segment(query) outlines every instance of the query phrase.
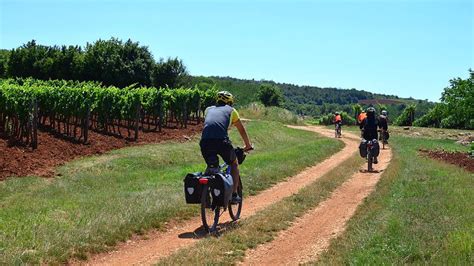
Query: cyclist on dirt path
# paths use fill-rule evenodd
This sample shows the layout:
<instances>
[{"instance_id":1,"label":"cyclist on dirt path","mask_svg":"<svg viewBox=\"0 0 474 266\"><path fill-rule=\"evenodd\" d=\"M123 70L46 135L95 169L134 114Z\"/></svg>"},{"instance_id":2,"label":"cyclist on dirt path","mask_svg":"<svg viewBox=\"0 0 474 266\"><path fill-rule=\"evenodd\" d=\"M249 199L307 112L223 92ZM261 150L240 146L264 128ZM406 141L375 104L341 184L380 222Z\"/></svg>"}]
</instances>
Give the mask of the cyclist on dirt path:
<instances>
[{"instance_id":1,"label":"cyclist on dirt path","mask_svg":"<svg viewBox=\"0 0 474 266\"><path fill-rule=\"evenodd\" d=\"M359 126L362 122L367 116L365 110L362 110L360 114L358 116L358 120L357 118L358 122Z\"/></svg>"},{"instance_id":2,"label":"cyclist on dirt path","mask_svg":"<svg viewBox=\"0 0 474 266\"><path fill-rule=\"evenodd\" d=\"M333 119L333 123L342 123L342 118L340 114L341 113L336 111Z\"/></svg>"},{"instance_id":3,"label":"cyclist on dirt path","mask_svg":"<svg viewBox=\"0 0 474 266\"><path fill-rule=\"evenodd\" d=\"M339 127L342 132L342 117L340 113L336 111L333 119L333 122L336 128L338 125Z\"/></svg>"},{"instance_id":4,"label":"cyclist on dirt path","mask_svg":"<svg viewBox=\"0 0 474 266\"><path fill-rule=\"evenodd\" d=\"M377 131L380 126L380 122L377 116L376 115L375 108L371 107L370 107L366 110L367 116L367 117L362 120L360 124L360 128L362 131L362 137L366 140L377 140L378 138L378 131ZM378 163L377 157L374 157L374 164Z\"/></svg>"},{"instance_id":5,"label":"cyclist on dirt path","mask_svg":"<svg viewBox=\"0 0 474 266\"><path fill-rule=\"evenodd\" d=\"M240 178L237 157L234 149L228 135L228 130L232 124L236 126L245 144L244 151L249 151L253 149L246 130L241 121L238 113L235 108L232 107L234 102L233 96L230 92L224 91L220 91L217 95L216 105L209 107L205 110L205 120L200 143L201 153L209 168L217 168L219 159L217 155L220 155L225 162L231 167L231 173L234 185L233 190L232 203L239 203L242 199L237 195L237 191Z\"/></svg>"},{"instance_id":6,"label":"cyclist on dirt path","mask_svg":"<svg viewBox=\"0 0 474 266\"><path fill-rule=\"evenodd\" d=\"M382 134L386 134L384 133L388 131L388 114L386 110L382 110L380 115L379 118L380 125L379 126L382 130ZM385 142L386 143L388 143L386 139Z\"/></svg>"}]
</instances>

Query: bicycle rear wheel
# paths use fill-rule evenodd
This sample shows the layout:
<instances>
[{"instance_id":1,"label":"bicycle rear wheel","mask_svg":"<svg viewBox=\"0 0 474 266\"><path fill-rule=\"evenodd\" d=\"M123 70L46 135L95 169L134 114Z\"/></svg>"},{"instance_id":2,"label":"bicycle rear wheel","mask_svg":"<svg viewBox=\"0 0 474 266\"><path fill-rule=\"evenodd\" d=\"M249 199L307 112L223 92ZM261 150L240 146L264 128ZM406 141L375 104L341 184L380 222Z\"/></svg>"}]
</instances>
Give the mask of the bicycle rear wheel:
<instances>
[{"instance_id":1,"label":"bicycle rear wheel","mask_svg":"<svg viewBox=\"0 0 474 266\"><path fill-rule=\"evenodd\" d=\"M381 136L382 144L382 149L385 149L385 145L386 143L385 139L386 135L385 137L385 133L383 130L381 133L382 138Z\"/></svg>"},{"instance_id":2,"label":"bicycle rear wheel","mask_svg":"<svg viewBox=\"0 0 474 266\"><path fill-rule=\"evenodd\" d=\"M207 185L203 185L202 193L201 198L201 214L202 222L204 229L208 232L212 232L216 230L219 219L220 213L220 207L216 206L213 206L212 198L210 192L210 187Z\"/></svg>"},{"instance_id":3,"label":"bicycle rear wheel","mask_svg":"<svg viewBox=\"0 0 474 266\"><path fill-rule=\"evenodd\" d=\"M237 204L233 204L229 203L229 213L232 220L235 221L239 219L240 217L241 212L243 203L243 196L242 183L240 178L239 180L239 186L237 192L241 199L241 202Z\"/></svg>"},{"instance_id":4,"label":"bicycle rear wheel","mask_svg":"<svg viewBox=\"0 0 474 266\"><path fill-rule=\"evenodd\" d=\"M373 157L371 152L369 149L368 158L368 171L371 172L373 171L373 166L372 168L373 161Z\"/></svg>"}]
</instances>

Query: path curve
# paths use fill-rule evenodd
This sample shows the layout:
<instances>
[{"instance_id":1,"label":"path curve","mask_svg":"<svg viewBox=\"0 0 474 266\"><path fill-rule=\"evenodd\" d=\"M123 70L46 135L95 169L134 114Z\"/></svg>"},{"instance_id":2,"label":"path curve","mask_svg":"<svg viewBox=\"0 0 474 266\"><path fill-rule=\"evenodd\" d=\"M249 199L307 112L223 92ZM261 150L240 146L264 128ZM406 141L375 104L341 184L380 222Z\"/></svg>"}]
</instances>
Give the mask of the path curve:
<instances>
[{"instance_id":1,"label":"path curve","mask_svg":"<svg viewBox=\"0 0 474 266\"><path fill-rule=\"evenodd\" d=\"M196 230L201 227L201 222L200 217L195 217L177 225L164 232L151 232L146 235L146 239L130 240L117 246L114 251L93 255L89 261L83 262L72 262L72 264L91 265L147 265L152 264L180 249L189 246L198 241L200 237L195 234ZM296 193L302 188L310 184L335 168L343 161L348 160L357 149L359 138L351 135L340 139L346 144L343 149L322 162L316 165L307 168L295 176L290 177L266 190L262 191L258 195L245 198L244 207L242 211L242 217L248 217L270 205ZM300 127L290 126L294 128L308 130L315 132L327 137L334 137L334 131L323 127ZM224 215L221 222L229 222L228 215Z\"/></svg>"},{"instance_id":2,"label":"path curve","mask_svg":"<svg viewBox=\"0 0 474 266\"><path fill-rule=\"evenodd\" d=\"M356 173L333 192L329 198L322 202L314 209L308 212L294 222L291 227L286 230L280 232L274 240L249 251L246 256L243 265L293 265L316 260L321 253L329 247L330 240L335 238L344 232L347 222L354 214L357 208L369 194L373 191L383 172L388 166L392 156L392 151L388 148L380 151L379 162L374 168L379 171L376 173L369 173L364 171L360 171ZM366 167L366 162L360 168Z\"/></svg>"}]
</instances>

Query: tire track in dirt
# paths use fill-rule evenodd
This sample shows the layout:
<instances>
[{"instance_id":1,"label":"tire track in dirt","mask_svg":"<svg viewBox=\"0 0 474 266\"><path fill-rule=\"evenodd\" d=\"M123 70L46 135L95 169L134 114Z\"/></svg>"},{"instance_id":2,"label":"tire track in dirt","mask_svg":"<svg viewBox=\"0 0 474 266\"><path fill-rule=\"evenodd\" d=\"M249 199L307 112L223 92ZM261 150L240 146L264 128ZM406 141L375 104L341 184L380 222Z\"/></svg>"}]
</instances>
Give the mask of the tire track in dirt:
<instances>
[{"instance_id":1,"label":"tire track in dirt","mask_svg":"<svg viewBox=\"0 0 474 266\"><path fill-rule=\"evenodd\" d=\"M243 265L293 265L316 260L321 253L329 247L330 241L344 232L347 222L354 214L357 208L369 194L373 191L383 172L388 166L392 156L391 149L381 150L379 158L379 163L374 168L379 171L376 173L370 173L363 171L356 172L353 176L334 191L329 198L322 202L314 209L309 211L304 215L296 220L291 227L283 231L272 241L259 246L255 249L249 251L246 256ZM361 167L366 167L367 163L364 163Z\"/></svg>"},{"instance_id":2,"label":"tire track in dirt","mask_svg":"<svg viewBox=\"0 0 474 266\"><path fill-rule=\"evenodd\" d=\"M87 262L72 262L72 264L103 265L137 265L152 264L180 249L191 245L197 241L202 237L197 233L202 224L199 216L174 226L163 232L152 232L146 235L146 239L130 240L125 243L119 244L114 251L95 255ZM242 217L248 217L270 205L296 193L302 188L310 184L335 168L343 161L348 160L357 149L359 138L351 136L340 139L345 143L345 147L340 151L317 165L307 168L298 174L283 181L260 193L258 195L245 198L242 213ZM327 137L334 137L334 131L323 127L317 127L291 126L291 128L313 131L321 134ZM221 218L221 222L225 223L231 220L225 213Z\"/></svg>"}]
</instances>

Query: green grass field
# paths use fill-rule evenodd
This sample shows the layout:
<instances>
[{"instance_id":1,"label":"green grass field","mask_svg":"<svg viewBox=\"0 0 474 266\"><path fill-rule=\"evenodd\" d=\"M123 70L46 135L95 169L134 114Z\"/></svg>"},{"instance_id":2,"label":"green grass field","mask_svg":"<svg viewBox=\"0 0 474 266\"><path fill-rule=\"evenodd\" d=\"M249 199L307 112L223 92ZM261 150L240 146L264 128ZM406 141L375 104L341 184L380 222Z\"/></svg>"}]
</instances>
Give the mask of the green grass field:
<instances>
[{"instance_id":1,"label":"green grass field","mask_svg":"<svg viewBox=\"0 0 474 266\"><path fill-rule=\"evenodd\" d=\"M169 142L161 144L138 146L117 150L101 156L85 158L67 164L59 169L60 177L52 179L46 179L34 177L12 178L0 183L0 264L43 263L57 263L66 262L70 257L85 258L87 253L104 251L118 242L126 240L134 233L140 234L151 228L163 228L164 223L172 219L179 220L198 215L198 207L185 204L181 181L187 172L202 171L205 166L200 155L196 137L192 140L184 143ZM242 168L243 180L247 195L254 194L303 169L320 161L341 149L343 145L338 141L320 137L313 133L286 128L280 123L255 121L247 123L251 138L254 142L256 149L248 158ZM232 139L237 140L235 129L232 133Z\"/></svg>"},{"instance_id":2,"label":"green grass field","mask_svg":"<svg viewBox=\"0 0 474 266\"><path fill-rule=\"evenodd\" d=\"M425 264L470 265L474 264L474 175L458 167L420 156L417 152L419 148L467 151L467 147L455 144L453 140L429 139L418 137L393 137L390 142L394 152L393 161L378 184L377 189L366 201L349 223L347 231L344 235L332 242L330 249L322 257L318 264L355 264L360 265L371 264L375 265L394 264ZM430 137L445 137L432 132Z\"/></svg>"}]
</instances>

